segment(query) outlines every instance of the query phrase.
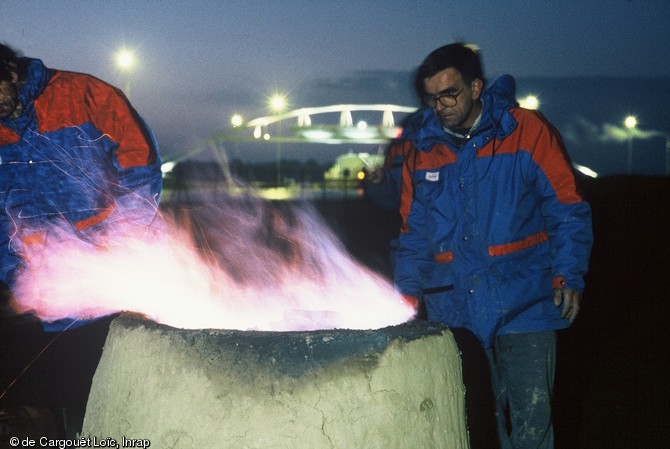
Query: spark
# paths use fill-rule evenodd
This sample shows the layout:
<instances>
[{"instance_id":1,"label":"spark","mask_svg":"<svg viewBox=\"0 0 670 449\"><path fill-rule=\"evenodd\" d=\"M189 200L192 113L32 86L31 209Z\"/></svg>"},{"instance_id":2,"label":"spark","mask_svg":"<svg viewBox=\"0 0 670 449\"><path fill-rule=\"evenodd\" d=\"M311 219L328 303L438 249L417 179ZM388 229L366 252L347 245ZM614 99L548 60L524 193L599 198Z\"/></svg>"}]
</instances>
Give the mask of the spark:
<instances>
[{"instance_id":1,"label":"spark","mask_svg":"<svg viewBox=\"0 0 670 449\"><path fill-rule=\"evenodd\" d=\"M7 386L4 391L0 395L0 400L11 390L16 383L36 362L50 347L62 333L67 331L68 329L76 324L78 320L73 320L63 331L56 333L54 337L41 349L38 353L21 371Z\"/></svg>"}]
</instances>

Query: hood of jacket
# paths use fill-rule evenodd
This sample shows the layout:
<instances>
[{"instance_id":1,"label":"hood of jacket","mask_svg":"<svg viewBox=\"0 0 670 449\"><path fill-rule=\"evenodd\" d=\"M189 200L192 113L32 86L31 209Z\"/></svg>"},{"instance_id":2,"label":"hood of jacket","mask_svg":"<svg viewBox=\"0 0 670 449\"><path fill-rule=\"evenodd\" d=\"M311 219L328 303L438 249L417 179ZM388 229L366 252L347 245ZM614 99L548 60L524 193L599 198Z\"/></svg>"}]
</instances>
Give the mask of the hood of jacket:
<instances>
[{"instance_id":1,"label":"hood of jacket","mask_svg":"<svg viewBox=\"0 0 670 449\"><path fill-rule=\"evenodd\" d=\"M43 64L41 60L35 59L24 58L27 62L27 73L19 82L19 98L22 108L21 114L17 119L7 118L0 121L3 125L16 131L20 135L26 127L30 126L34 119L35 101L45 90L52 76L52 71Z\"/></svg>"},{"instance_id":2,"label":"hood of jacket","mask_svg":"<svg viewBox=\"0 0 670 449\"><path fill-rule=\"evenodd\" d=\"M19 98L24 108L29 106L45 89L51 77L51 70L46 67L40 59L29 59L27 74L26 78L21 85L19 93Z\"/></svg>"},{"instance_id":3,"label":"hood of jacket","mask_svg":"<svg viewBox=\"0 0 670 449\"><path fill-rule=\"evenodd\" d=\"M473 134L476 135L493 128L495 132L495 137L501 139L510 134L516 127L516 121L509 112L510 108L519 106L515 98L516 92L515 79L510 75L501 75L492 82L482 93L482 117L479 125ZM423 151L429 151L436 143L452 142L451 135L445 131L441 122L432 108L423 107L411 115L407 120L400 139L413 141L415 147Z\"/></svg>"}]
</instances>

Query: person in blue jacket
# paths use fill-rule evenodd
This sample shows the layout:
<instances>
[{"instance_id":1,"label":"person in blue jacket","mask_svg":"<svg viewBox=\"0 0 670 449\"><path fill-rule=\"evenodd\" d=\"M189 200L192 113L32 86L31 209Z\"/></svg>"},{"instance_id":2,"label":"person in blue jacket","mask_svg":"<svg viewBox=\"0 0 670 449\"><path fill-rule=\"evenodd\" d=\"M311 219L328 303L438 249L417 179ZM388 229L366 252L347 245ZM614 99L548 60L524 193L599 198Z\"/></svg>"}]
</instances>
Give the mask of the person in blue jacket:
<instances>
[{"instance_id":1,"label":"person in blue jacket","mask_svg":"<svg viewBox=\"0 0 670 449\"><path fill-rule=\"evenodd\" d=\"M16 393L17 399L58 408L67 407L82 413L91 379L101 352L109 319L94 321L65 319L50 323L38 323L39 331L33 330L34 318L21 316L14 318L6 311L12 288L23 267L32 262L29 255L39 253L40 246L63 235L97 243L116 230L128 226L150 227L157 216L159 198L162 187L161 161L157 144L151 131L120 90L90 75L47 68L40 60L26 57L7 45L0 44L0 284L3 288L0 311L1 325L15 330L7 333L27 336L19 343L22 351L16 351L14 339L2 339L3 386L5 380L19 380L5 398L15 392L27 390L25 394ZM5 363L5 359L24 354L27 359ZM62 335L52 333L67 329ZM22 373L24 365L31 368Z\"/></svg>"},{"instance_id":2,"label":"person in blue jacket","mask_svg":"<svg viewBox=\"0 0 670 449\"><path fill-rule=\"evenodd\" d=\"M53 236L52 230L65 226L69 232L85 239L94 239L121 225L149 226L155 218L162 186L161 162L156 142L152 133L121 91L90 75L47 68L40 60L23 57L9 46L0 45L0 281L11 288L22 267L27 261L26 255L31 246L40 245Z\"/></svg>"},{"instance_id":3,"label":"person in blue jacket","mask_svg":"<svg viewBox=\"0 0 670 449\"><path fill-rule=\"evenodd\" d=\"M578 314L593 239L590 207L578 193L573 170L559 133L540 112L520 108L515 100L514 78L505 74L486 87L478 49L456 42L436 49L427 57L417 71L425 107L413 116L403 135L410 148L405 152L400 187L401 230L395 257L394 282L407 299L426 308L428 318L471 331L478 338L488 357L495 399L499 439L503 449L553 448L551 402L556 360L556 330L569 327Z\"/></svg>"}]
</instances>

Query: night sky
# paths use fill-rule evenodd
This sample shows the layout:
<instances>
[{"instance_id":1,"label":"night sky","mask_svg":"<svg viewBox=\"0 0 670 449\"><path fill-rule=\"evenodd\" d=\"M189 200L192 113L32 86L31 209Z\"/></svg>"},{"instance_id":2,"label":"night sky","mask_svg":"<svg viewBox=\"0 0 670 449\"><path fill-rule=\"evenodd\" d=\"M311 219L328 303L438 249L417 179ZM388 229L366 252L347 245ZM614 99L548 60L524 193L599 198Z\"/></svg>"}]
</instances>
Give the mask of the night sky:
<instances>
[{"instance_id":1,"label":"night sky","mask_svg":"<svg viewBox=\"0 0 670 449\"><path fill-rule=\"evenodd\" d=\"M346 96L367 104L369 91L359 79L413 71L432 49L456 40L476 43L480 47L488 77L507 72L519 77L670 77L670 3L666 0L624 0L414 1L258 1L254 0L74 1L0 1L0 40L21 50L27 56L41 58L49 67L90 73L124 89L130 86L130 99L156 133L165 159L179 158L191 144L228 128L231 115L241 112L248 119L268 114L267 97L276 92L286 95L291 107L315 106L318 101L307 94L320 85L336 86ZM120 71L113 57L122 46L134 52L137 61L128 75ZM394 89L389 89L389 103L399 98ZM407 93L400 98L412 98L408 86L399 87ZM347 149L333 150L333 156Z\"/></svg>"}]
</instances>

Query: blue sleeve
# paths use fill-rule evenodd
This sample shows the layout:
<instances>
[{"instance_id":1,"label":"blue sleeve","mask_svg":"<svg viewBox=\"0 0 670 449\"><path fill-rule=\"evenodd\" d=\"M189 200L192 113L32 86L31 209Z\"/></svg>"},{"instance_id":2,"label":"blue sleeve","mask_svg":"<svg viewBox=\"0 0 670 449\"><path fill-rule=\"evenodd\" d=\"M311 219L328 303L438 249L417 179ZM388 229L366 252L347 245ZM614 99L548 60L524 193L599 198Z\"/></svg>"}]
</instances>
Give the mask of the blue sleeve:
<instances>
[{"instance_id":1,"label":"blue sleeve","mask_svg":"<svg viewBox=\"0 0 670 449\"><path fill-rule=\"evenodd\" d=\"M403 219L402 231L398 239L398 247L394 254L394 282L401 294L411 296L417 299L422 299L423 281L436 263L434 259L425 234L426 227L425 218L425 208L421 203L413 198L412 192L403 191L401 203L409 202L401 205L401 216L404 210L408 211ZM410 177L406 171L403 176Z\"/></svg>"},{"instance_id":2,"label":"blue sleeve","mask_svg":"<svg viewBox=\"0 0 670 449\"><path fill-rule=\"evenodd\" d=\"M533 152L533 162L530 166L529 174L534 180L536 193L541 199L540 207L550 239L553 260L552 269L554 277L563 277L567 287L581 291L585 288L584 277L587 272L593 238L590 206L582 197L578 191L575 176L560 135L553 127L547 124L540 131L537 138L538 143Z\"/></svg>"}]
</instances>

